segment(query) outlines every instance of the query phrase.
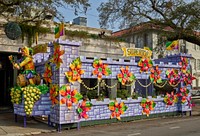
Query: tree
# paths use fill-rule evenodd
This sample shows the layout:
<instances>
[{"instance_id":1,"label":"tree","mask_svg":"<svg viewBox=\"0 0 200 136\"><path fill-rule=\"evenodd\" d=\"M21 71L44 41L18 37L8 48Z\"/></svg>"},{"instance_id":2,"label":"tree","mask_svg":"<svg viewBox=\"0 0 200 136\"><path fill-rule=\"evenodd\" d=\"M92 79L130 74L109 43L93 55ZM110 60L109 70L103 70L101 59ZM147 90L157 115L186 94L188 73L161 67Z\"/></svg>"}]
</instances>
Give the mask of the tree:
<instances>
[{"instance_id":1,"label":"tree","mask_svg":"<svg viewBox=\"0 0 200 136\"><path fill-rule=\"evenodd\" d=\"M8 21L12 20L13 21L20 23L27 23L31 22L32 24L35 23L42 23L44 19L48 18L49 17L54 17L60 20L63 20L63 16L61 12L58 11L58 8L61 7L63 8L70 7L74 8L74 13L76 14L80 12L86 12L88 7L90 6L88 0L0 0L0 17L2 17Z\"/></svg>"},{"instance_id":2,"label":"tree","mask_svg":"<svg viewBox=\"0 0 200 136\"><path fill-rule=\"evenodd\" d=\"M101 3L98 9L99 13L100 23L101 27L106 27L113 26L119 22L120 22L120 28L126 24L138 23L145 22L154 23L152 24L157 25L161 28L171 27L172 31L167 36L168 40L184 39L186 41L200 45L200 33L198 32L200 29L200 0L189 0L191 1L185 0L110 0L105 3Z\"/></svg>"}]
</instances>

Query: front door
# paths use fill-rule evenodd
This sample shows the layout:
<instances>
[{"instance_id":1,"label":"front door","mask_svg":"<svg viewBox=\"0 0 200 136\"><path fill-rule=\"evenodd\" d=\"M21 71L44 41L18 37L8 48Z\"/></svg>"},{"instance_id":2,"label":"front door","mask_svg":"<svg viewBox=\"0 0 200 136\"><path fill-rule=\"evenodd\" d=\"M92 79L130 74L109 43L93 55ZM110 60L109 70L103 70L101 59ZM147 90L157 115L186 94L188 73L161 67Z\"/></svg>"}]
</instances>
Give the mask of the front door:
<instances>
[{"instance_id":1,"label":"front door","mask_svg":"<svg viewBox=\"0 0 200 136\"><path fill-rule=\"evenodd\" d=\"M8 53L1 53L0 51L0 107L1 109L5 107L12 107L12 105L10 95L10 88L14 86L14 72L13 67L8 58L9 55L12 55Z\"/></svg>"}]
</instances>

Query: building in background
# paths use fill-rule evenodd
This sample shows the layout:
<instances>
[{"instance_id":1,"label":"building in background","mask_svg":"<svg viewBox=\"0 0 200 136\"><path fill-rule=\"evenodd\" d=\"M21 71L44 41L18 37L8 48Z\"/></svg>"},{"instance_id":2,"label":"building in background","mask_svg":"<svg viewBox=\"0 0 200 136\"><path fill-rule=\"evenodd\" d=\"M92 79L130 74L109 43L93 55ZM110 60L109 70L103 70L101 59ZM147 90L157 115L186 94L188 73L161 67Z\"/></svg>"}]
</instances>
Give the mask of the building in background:
<instances>
[{"instance_id":1,"label":"building in background","mask_svg":"<svg viewBox=\"0 0 200 136\"><path fill-rule=\"evenodd\" d=\"M73 24L85 26L87 26L87 18L85 17L78 17L74 19L73 20Z\"/></svg>"},{"instance_id":2,"label":"building in background","mask_svg":"<svg viewBox=\"0 0 200 136\"><path fill-rule=\"evenodd\" d=\"M160 57L160 54L162 58L163 57L168 54L179 53L179 52L184 53L192 54L191 65L192 73L196 78L196 80L193 80L193 88L196 89L200 89L200 45L197 45L186 41L181 39L180 38L178 42L179 48L176 50L170 51L166 51L165 44L163 41L164 37L163 31L173 31L170 27L160 28L160 27L150 23L142 23L137 25L130 27L130 28L114 32L113 33L112 35L118 37L124 38L126 42L135 44L136 49L137 48L141 48L148 47L153 50L153 59L156 59ZM158 50L156 51L155 49L157 48Z\"/></svg>"}]
</instances>

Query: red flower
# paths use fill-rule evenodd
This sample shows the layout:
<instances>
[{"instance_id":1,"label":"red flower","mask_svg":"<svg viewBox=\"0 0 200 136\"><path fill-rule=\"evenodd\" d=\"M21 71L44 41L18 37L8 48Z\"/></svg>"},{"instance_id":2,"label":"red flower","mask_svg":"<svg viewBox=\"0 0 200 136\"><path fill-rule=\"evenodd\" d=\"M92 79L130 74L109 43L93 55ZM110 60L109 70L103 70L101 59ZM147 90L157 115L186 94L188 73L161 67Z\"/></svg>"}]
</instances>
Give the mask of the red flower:
<instances>
[{"instance_id":1,"label":"red flower","mask_svg":"<svg viewBox=\"0 0 200 136\"><path fill-rule=\"evenodd\" d=\"M77 111L79 115L79 118L83 118L88 119L88 117L87 112L91 110L92 103L91 105L91 103L86 101L87 100L83 100L81 104L78 105Z\"/></svg>"},{"instance_id":2,"label":"red flower","mask_svg":"<svg viewBox=\"0 0 200 136\"><path fill-rule=\"evenodd\" d=\"M124 85L128 82L133 82L134 79L135 81L135 77L130 71L129 73L129 68L127 65L125 69L122 67L120 68L121 72L121 74L120 72L117 76L120 83L122 83L122 85Z\"/></svg>"},{"instance_id":3,"label":"red flower","mask_svg":"<svg viewBox=\"0 0 200 136\"><path fill-rule=\"evenodd\" d=\"M148 72L148 69L152 67L153 63L151 59L145 58L141 58L139 62L138 61L138 66L140 66L140 72Z\"/></svg>"},{"instance_id":4,"label":"red flower","mask_svg":"<svg viewBox=\"0 0 200 136\"><path fill-rule=\"evenodd\" d=\"M51 67L47 62L45 65L45 70L43 76L44 79L47 84L50 83L52 83L52 79L51 78L53 74L52 73Z\"/></svg>"},{"instance_id":5,"label":"red flower","mask_svg":"<svg viewBox=\"0 0 200 136\"><path fill-rule=\"evenodd\" d=\"M155 83L161 83L162 81L160 74L161 74L161 70L158 69L158 64L155 68L155 69L152 68L150 72L151 72L150 76L150 80Z\"/></svg>"},{"instance_id":6,"label":"red flower","mask_svg":"<svg viewBox=\"0 0 200 136\"><path fill-rule=\"evenodd\" d=\"M95 59L93 63L93 67L95 68L92 73L94 74L92 75L97 75L98 77L98 79L102 79L102 76L105 75L107 76L111 74L112 73L110 69L108 68L108 64L103 64L102 60L98 59Z\"/></svg>"},{"instance_id":7,"label":"red flower","mask_svg":"<svg viewBox=\"0 0 200 136\"><path fill-rule=\"evenodd\" d=\"M57 104L58 104L58 102L57 98L59 93L58 92L58 85L51 85L50 88L50 100L52 101L52 105Z\"/></svg>"},{"instance_id":8,"label":"red flower","mask_svg":"<svg viewBox=\"0 0 200 136\"><path fill-rule=\"evenodd\" d=\"M75 90L71 90L70 85L66 84L68 85L63 85L60 90L61 97L62 95L63 97L61 100L61 104L66 104L66 106L70 109L72 108L72 104L75 103L77 104L78 102L82 97L82 96L81 94L76 91L78 90L73 89Z\"/></svg>"},{"instance_id":9,"label":"red flower","mask_svg":"<svg viewBox=\"0 0 200 136\"><path fill-rule=\"evenodd\" d=\"M192 84L192 80L196 79L197 78L193 77L189 70L187 71L186 72L184 77L184 81L186 85L191 85Z\"/></svg>"},{"instance_id":10,"label":"red flower","mask_svg":"<svg viewBox=\"0 0 200 136\"><path fill-rule=\"evenodd\" d=\"M169 68L166 72L167 77L169 80L170 85L177 85L175 84L179 83L179 79L181 79L179 77L178 70L172 69L170 70Z\"/></svg>"},{"instance_id":11,"label":"red flower","mask_svg":"<svg viewBox=\"0 0 200 136\"><path fill-rule=\"evenodd\" d=\"M181 66L181 70L183 73L187 73L186 72L188 64L188 59L185 57L181 57L181 62L179 62L179 65Z\"/></svg>"}]
</instances>

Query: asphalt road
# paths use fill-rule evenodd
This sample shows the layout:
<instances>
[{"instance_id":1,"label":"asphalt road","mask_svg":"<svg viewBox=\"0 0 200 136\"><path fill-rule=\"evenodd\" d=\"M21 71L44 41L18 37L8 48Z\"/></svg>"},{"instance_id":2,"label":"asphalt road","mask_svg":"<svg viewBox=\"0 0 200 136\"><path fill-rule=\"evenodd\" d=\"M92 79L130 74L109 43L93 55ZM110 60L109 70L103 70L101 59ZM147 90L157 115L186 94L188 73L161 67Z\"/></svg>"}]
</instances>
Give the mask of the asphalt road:
<instances>
[{"instance_id":1,"label":"asphalt road","mask_svg":"<svg viewBox=\"0 0 200 136\"><path fill-rule=\"evenodd\" d=\"M75 129L67 130L62 130L59 134L58 132L50 133L45 133L37 135L38 136L200 136L200 116L194 116L190 117L189 116L185 117L178 117L162 118L147 120L142 120L133 122L119 123L112 124L106 125L99 125L91 127L83 127L79 130Z\"/></svg>"}]
</instances>

